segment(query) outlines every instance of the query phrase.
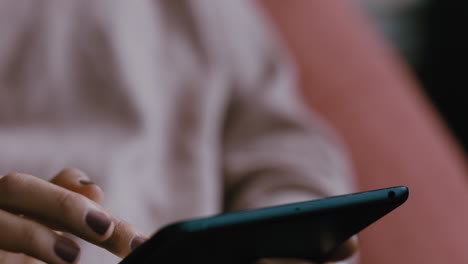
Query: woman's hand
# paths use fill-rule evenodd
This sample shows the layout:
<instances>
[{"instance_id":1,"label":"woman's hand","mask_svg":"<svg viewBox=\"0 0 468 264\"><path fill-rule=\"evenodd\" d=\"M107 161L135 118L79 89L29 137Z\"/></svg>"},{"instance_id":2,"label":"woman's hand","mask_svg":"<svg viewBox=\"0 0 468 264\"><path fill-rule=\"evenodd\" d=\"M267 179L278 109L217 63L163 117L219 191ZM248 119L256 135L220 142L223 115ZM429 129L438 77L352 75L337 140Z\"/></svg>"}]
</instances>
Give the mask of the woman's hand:
<instances>
[{"instance_id":1,"label":"woman's hand","mask_svg":"<svg viewBox=\"0 0 468 264\"><path fill-rule=\"evenodd\" d=\"M113 216L98 204L103 200L103 191L90 181L86 175L77 169L65 169L49 182L27 174L13 173L0 177L0 263L19 263L23 264L42 263L41 261L52 264L78 263L80 248L75 242L65 237L58 231L70 233L74 235L106 249L122 258L130 253L132 249L142 243L146 238L124 221Z\"/></svg>"}]
</instances>

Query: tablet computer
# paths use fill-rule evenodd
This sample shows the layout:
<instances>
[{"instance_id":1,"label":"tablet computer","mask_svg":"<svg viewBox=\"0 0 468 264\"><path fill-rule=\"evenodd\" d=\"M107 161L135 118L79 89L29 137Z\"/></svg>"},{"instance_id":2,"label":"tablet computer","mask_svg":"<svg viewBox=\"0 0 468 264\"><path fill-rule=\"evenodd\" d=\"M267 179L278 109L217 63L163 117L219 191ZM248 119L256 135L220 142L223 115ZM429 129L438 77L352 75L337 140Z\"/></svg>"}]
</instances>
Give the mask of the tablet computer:
<instances>
[{"instance_id":1,"label":"tablet computer","mask_svg":"<svg viewBox=\"0 0 468 264\"><path fill-rule=\"evenodd\" d=\"M210 217L179 222L167 226L155 233L152 237L123 260L119 264L162 264L171 263L175 264L198 263L212 264L216 263L249 264L260 258L290 258L311 260L319 262L327 259L327 255L345 241L369 225L390 212L405 202L409 193L407 187L401 186L332 197L316 200L258 209L223 214Z\"/></svg>"}]
</instances>

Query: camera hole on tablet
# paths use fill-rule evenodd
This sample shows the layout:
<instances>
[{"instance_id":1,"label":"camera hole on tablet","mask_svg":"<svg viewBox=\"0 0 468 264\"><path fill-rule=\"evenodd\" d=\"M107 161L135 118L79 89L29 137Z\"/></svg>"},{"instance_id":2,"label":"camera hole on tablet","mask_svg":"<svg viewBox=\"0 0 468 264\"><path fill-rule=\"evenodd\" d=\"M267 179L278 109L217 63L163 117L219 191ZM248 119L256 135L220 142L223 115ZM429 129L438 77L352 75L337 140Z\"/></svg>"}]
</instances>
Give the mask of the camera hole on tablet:
<instances>
[{"instance_id":1,"label":"camera hole on tablet","mask_svg":"<svg viewBox=\"0 0 468 264\"><path fill-rule=\"evenodd\" d=\"M391 201L392 200L395 198L396 194L394 191L390 191L389 193L388 191L388 197Z\"/></svg>"}]
</instances>

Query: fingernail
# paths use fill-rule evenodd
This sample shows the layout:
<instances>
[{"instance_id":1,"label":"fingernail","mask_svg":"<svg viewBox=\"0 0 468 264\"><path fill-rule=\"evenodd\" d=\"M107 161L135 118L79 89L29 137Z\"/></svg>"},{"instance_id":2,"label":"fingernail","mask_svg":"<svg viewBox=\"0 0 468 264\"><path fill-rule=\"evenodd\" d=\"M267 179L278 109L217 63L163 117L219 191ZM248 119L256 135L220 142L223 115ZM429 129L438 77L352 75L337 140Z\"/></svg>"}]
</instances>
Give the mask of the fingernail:
<instances>
[{"instance_id":1,"label":"fingernail","mask_svg":"<svg viewBox=\"0 0 468 264\"><path fill-rule=\"evenodd\" d=\"M55 244L54 249L56 255L62 259L67 262L72 263L75 261L78 256L80 252L80 248L70 241L62 238L59 238Z\"/></svg>"},{"instance_id":2,"label":"fingernail","mask_svg":"<svg viewBox=\"0 0 468 264\"><path fill-rule=\"evenodd\" d=\"M80 182L79 183L83 185L91 185L95 184L95 183L89 180L83 179L78 181Z\"/></svg>"},{"instance_id":3,"label":"fingernail","mask_svg":"<svg viewBox=\"0 0 468 264\"><path fill-rule=\"evenodd\" d=\"M112 222L104 213L98 211L92 210L87 214L86 218L86 222L87 224L92 230L100 235L104 235L106 233L110 226Z\"/></svg>"},{"instance_id":4,"label":"fingernail","mask_svg":"<svg viewBox=\"0 0 468 264\"><path fill-rule=\"evenodd\" d=\"M137 248L142 245L142 244L146 242L146 239L145 239L141 237L136 237L132 240L131 245L131 249L133 250Z\"/></svg>"}]
</instances>

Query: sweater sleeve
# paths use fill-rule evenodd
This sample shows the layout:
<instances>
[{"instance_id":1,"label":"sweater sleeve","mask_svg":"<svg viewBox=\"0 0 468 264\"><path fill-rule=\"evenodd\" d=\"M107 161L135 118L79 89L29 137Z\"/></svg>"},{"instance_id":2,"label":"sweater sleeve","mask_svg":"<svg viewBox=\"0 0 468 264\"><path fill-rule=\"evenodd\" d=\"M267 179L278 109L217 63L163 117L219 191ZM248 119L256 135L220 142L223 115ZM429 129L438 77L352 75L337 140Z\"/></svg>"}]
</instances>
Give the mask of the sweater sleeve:
<instances>
[{"instance_id":1,"label":"sweater sleeve","mask_svg":"<svg viewBox=\"0 0 468 264\"><path fill-rule=\"evenodd\" d=\"M243 10L243 23L250 25L244 28L243 44L239 47L233 47L234 53L238 53L238 59L232 58L236 74L234 78L229 107L224 126L223 152L224 194L224 211L233 211L313 199L350 192L353 188L352 174L346 151L338 136L326 122L313 112L305 107L299 95L294 69L283 48L266 25L260 14Z\"/></svg>"}]
</instances>

